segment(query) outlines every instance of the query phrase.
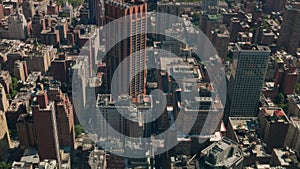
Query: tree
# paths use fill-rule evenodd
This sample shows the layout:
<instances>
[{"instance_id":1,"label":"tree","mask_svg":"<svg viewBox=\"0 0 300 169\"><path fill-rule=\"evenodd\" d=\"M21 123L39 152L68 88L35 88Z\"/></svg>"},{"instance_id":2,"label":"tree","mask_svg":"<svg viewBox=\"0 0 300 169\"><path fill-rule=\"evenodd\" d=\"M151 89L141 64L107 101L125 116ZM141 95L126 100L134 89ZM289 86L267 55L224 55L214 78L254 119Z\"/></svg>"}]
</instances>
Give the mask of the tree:
<instances>
[{"instance_id":1,"label":"tree","mask_svg":"<svg viewBox=\"0 0 300 169\"><path fill-rule=\"evenodd\" d=\"M8 163L4 161L3 161L1 162L0 163L0 169L10 169L12 165L10 164L12 163Z\"/></svg>"},{"instance_id":2,"label":"tree","mask_svg":"<svg viewBox=\"0 0 300 169\"><path fill-rule=\"evenodd\" d=\"M12 89L17 89L18 83L18 79L14 77L12 79L12 87L11 85Z\"/></svg>"},{"instance_id":3,"label":"tree","mask_svg":"<svg viewBox=\"0 0 300 169\"><path fill-rule=\"evenodd\" d=\"M75 136L77 139L79 135L83 133L83 130L81 125L80 124L76 124L78 125L75 125Z\"/></svg>"},{"instance_id":4,"label":"tree","mask_svg":"<svg viewBox=\"0 0 300 169\"><path fill-rule=\"evenodd\" d=\"M284 112L288 112L288 104L279 104L278 106L283 109Z\"/></svg>"},{"instance_id":5,"label":"tree","mask_svg":"<svg viewBox=\"0 0 300 169\"><path fill-rule=\"evenodd\" d=\"M278 104L284 104L284 102L285 98L283 93L279 93L275 99L275 103Z\"/></svg>"},{"instance_id":6,"label":"tree","mask_svg":"<svg viewBox=\"0 0 300 169\"><path fill-rule=\"evenodd\" d=\"M11 94L11 98L14 99L17 94L17 90L12 90Z\"/></svg>"},{"instance_id":7,"label":"tree","mask_svg":"<svg viewBox=\"0 0 300 169\"><path fill-rule=\"evenodd\" d=\"M299 81L296 85L295 89L295 93L299 93L300 89L300 84Z\"/></svg>"}]
</instances>

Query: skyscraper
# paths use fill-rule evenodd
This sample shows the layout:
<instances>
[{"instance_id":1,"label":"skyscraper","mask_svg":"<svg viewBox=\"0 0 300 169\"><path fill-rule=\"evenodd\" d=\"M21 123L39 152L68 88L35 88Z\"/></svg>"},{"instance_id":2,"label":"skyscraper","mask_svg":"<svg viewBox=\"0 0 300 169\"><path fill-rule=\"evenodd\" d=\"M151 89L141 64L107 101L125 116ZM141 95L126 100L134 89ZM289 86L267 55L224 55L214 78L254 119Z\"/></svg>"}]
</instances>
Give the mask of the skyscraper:
<instances>
[{"instance_id":1,"label":"skyscraper","mask_svg":"<svg viewBox=\"0 0 300 169\"><path fill-rule=\"evenodd\" d=\"M245 43L236 43L233 52L233 62L231 71L228 77L228 95L227 104L230 103L229 110L229 116L256 116L258 108L259 100L265 77L267 69L268 61L271 52L269 48L265 46L252 45Z\"/></svg>"},{"instance_id":2,"label":"skyscraper","mask_svg":"<svg viewBox=\"0 0 300 169\"><path fill-rule=\"evenodd\" d=\"M134 97L140 94L145 94L146 74L145 68L146 66L146 59L145 61L146 53L146 35L145 35L147 23L147 4L141 1L121 1L106 1L105 6L105 22L108 23L116 19L127 16L126 19L123 19L117 23L114 24L114 28L110 30L107 30L107 37L108 35L111 41L106 43L110 43L117 39L119 34L128 38L116 44L111 44L115 46L108 52L106 59L108 67L108 83L113 85L107 88L115 91L119 94L128 94ZM118 77L118 84L113 84L111 82L115 71L119 65L126 57L126 61L117 75ZM130 86L124 85L129 83L130 79L131 81ZM127 90L130 93L126 93Z\"/></svg>"},{"instance_id":3,"label":"skyscraper","mask_svg":"<svg viewBox=\"0 0 300 169\"><path fill-rule=\"evenodd\" d=\"M293 2L285 7L283 19L277 45L280 47L284 47L289 53L295 54L297 50L300 46L300 27L299 29L300 21L300 2Z\"/></svg>"}]
</instances>

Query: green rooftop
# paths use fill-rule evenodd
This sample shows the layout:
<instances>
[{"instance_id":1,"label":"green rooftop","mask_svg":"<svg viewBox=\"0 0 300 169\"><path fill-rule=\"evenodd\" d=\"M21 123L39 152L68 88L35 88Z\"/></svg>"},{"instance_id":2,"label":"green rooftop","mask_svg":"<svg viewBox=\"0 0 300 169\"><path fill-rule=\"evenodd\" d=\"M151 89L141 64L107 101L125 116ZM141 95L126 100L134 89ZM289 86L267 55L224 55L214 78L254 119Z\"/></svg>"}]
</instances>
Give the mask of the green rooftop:
<instances>
[{"instance_id":1,"label":"green rooftop","mask_svg":"<svg viewBox=\"0 0 300 169\"><path fill-rule=\"evenodd\" d=\"M218 19L218 15L208 15L208 19L211 21L217 21Z\"/></svg>"},{"instance_id":2,"label":"green rooftop","mask_svg":"<svg viewBox=\"0 0 300 169\"><path fill-rule=\"evenodd\" d=\"M81 64L74 64L76 65L72 66L72 69L79 69L81 66Z\"/></svg>"}]
</instances>

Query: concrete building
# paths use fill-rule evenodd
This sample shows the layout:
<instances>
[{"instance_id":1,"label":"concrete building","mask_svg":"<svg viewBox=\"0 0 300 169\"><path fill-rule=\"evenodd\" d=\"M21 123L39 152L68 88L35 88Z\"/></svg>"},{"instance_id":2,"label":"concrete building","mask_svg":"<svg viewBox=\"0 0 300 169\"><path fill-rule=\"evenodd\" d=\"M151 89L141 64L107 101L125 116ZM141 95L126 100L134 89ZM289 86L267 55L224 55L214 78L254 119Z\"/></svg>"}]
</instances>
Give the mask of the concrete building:
<instances>
[{"instance_id":1,"label":"concrete building","mask_svg":"<svg viewBox=\"0 0 300 169\"><path fill-rule=\"evenodd\" d=\"M137 104L129 104L129 97L125 95L119 97L118 100L113 100L112 95L108 94L98 94L96 107L100 110L104 118L102 120L106 120L106 122L102 122L101 118L97 117L94 121L95 125L99 126L97 131L98 137L102 138L113 137L111 135L112 131L110 131L107 125L109 124L111 127L120 133L127 135L131 137L143 137L146 131L147 127L142 121L146 118L152 118L152 114L146 110L150 109L152 105L152 101L150 96L138 96L141 98L146 98L144 99L140 99L141 102L137 102Z\"/></svg>"},{"instance_id":2,"label":"concrete building","mask_svg":"<svg viewBox=\"0 0 300 169\"><path fill-rule=\"evenodd\" d=\"M33 168L29 168L29 169L33 169L38 168L39 162L40 164L40 160L37 150L34 148L29 148L25 150L22 157L21 157L20 161L16 162L15 160L14 164L16 165L12 165L17 169L19 169L18 167L22 167L20 168L23 169L25 168L21 168L24 167L26 168L25 169L27 169L26 167L31 167Z\"/></svg>"},{"instance_id":3,"label":"concrete building","mask_svg":"<svg viewBox=\"0 0 300 169\"><path fill-rule=\"evenodd\" d=\"M57 126L58 134L58 138L60 147L62 148L66 147L71 149L72 150L74 149L75 141L74 121L73 106L68 97L64 94L62 92L59 87L54 85L50 84L50 86L47 93L48 99L50 101L54 101L55 103L56 122Z\"/></svg>"},{"instance_id":4,"label":"concrete building","mask_svg":"<svg viewBox=\"0 0 300 169\"><path fill-rule=\"evenodd\" d=\"M90 16L90 23L95 24L98 26L103 25L104 11L104 1L102 0L90 0L88 1Z\"/></svg>"},{"instance_id":5,"label":"concrete building","mask_svg":"<svg viewBox=\"0 0 300 169\"><path fill-rule=\"evenodd\" d=\"M239 18L237 17L232 17L230 21L229 29L230 35L230 42L236 42L237 40L238 33L241 29L241 22Z\"/></svg>"},{"instance_id":6,"label":"concrete building","mask_svg":"<svg viewBox=\"0 0 300 169\"><path fill-rule=\"evenodd\" d=\"M220 125L220 121L215 121L216 119L220 119L221 112L218 111L222 109L222 105L219 99L214 97L214 89L211 84L207 83L202 83L204 84L199 84L199 95L194 98L189 98L189 100L181 100L179 96L179 92L175 92L176 102L176 106L177 110L176 113L182 111L185 115L179 123L178 128L178 129L184 133L188 133L195 136L209 135L213 135L215 131ZM184 82L182 86L183 86L181 93L183 95L189 95L191 91L187 88L191 87L191 83ZM208 119L208 114L210 113L214 114L216 118L214 119ZM206 123L214 124L216 126L211 126L204 128ZM195 124L192 123L194 119L196 119ZM192 128L189 124L193 124Z\"/></svg>"},{"instance_id":7,"label":"concrete building","mask_svg":"<svg viewBox=\"0 0 300 169\"><path fill-rule=\"evenodd\" d=\"M220 0L202 0L202 7L205 11L206 10L210 7L218 7L219 1Z\"/></svg>"},{"instance_id":8,"label":"concrete building","mask_svg":"<svg viewBox=\"0 0 300 169\"><path fill-rule=\"evenodd\" d=\"M297 94L293 95L292 94L289 98L288 96L288 116L291 117L291 116L296 117L300 117L300 96Z\"/></svg>"},{"instance_id":9,"label":"concrete building","mask_svg":"<svg viewBox=\"0 0 300 169\"><path fill-rule=\"evenodd\" d=\"M61 18L63 19L58 19L56 24L55 26L55 30L57 30L59 34L59 39L58 37L59 43L60 44L66 44L66 41L68 29L68 24L69 24L67 19L65 18Z\"/></svg>"},{"instance_id":10,"label":"concrete building","mask_svg":"<svg viewBox=\"0 0 300 169\"><path fill-rule=\"evenodd\" d=\"M294 93L294 90L298 81L299 73L297 67L295 66L290 65L290 66L285 68L284 71L285 71L282 83L281 89L285 95L289 95Z\"/></svg>"},{"instance_id":11,"label":"concrete building","mask_svg":"<svg viewBox=\"0 0 300 169\"><path fill-rule=\"evenodd\" d=\"M146 94L146 70L145 72L146 64L146 35L142 33L147 31L147 3L140 1L128 1L127 3L119 1L106 1L105 6L105 19L106 23L112 22L112 21L121 17L126 16L130 17L130 23L126 23L127 27L122 26L126 21L121 22L116 25L121 31L120 33L125 35L128 39L126 42L123 40L120 45L115 46L108 52L108 56L106 61L108 70L108 84L112 84L112 89L109 91L114 90L117 95L126 94L131 96L136 97L140 94ZM125 58L127 56L128 61L122 68L118 75L113 74L119 65ZM116 32L113 30L106 30L111 39L117 38L111 35L116 35ZM118 76L118 80L123 83L112 83L112 76ZM107 43L111 43L109 41L107 38ZM136 34L135 37L131 35Z\"/></svg>"},{"instance_id":12,"label":"concrete building","mask_svg":"<svg viewBox=\"0 0 300 169\"><path fill-rule=\"evenodd\" d=\"M260 125L257 117L229 117L229 121L226 133L226 136L239 144L243 152L243 155L244 159L243 164L244 166L253 165L257 163L258 162L263 164L269 162L271 158L271 155L266 153L264 145L265 144L259 137L259 133Z\"/></svg>"},{"instance_id":13,"label":"concrete building","mask_svg":"<svg viewBox=\"0 0 300 169\"><path fill-rule=\"evenodd\" d=\"M211 31L212 31L220 26L219 25L222 23L222 16L219 12L218 14L218 8L212 7L208 7L210 8L206 11L202 11L200 17L200 29L209 37L207 38L211 38Z\"/></svg>"},{"instance_id":14,"label":"concrete building","mask_svg":"<svg viewBox=\"0 0 300 169\"><path fill-rule=\"evenodd\" d=\"M27 37L27 23L25 18L24 15L19 13L17 9L17 13L15 14L10 15L8 18L8 38L10 39L14 39L25 40Z\"/></svg>"},{"instance_id":15,"label":"concrete building","mask_svg":"<svg viewBox=\"0 0 300 169\"><path fill-rule=\"evenodd\" d=\"M32 45L31 50L31 51L27 53L26 57L23 59L25 60L27 64L28 72L32 72L37 71L41 72L43 74L47 72L51 64L51 60L55 57L55 52L57 51L53 49L53 46L37 45L39 46L33 47Z\"/></svg>"},{"instance_id":16,"label":"concrete building","mask_svg":"<svg viewBox=\"0 0 300 169\"><path fill-rule=\"evenodd\" d=\"M54 2L52 1L54 0L50 0L49 5L47 5L47 15L58 15L59 13L59 5Z\"/></svg>"},{"instance_id":17,"label":"concrete building","mask_svg":"<svg viewBox=\"0 0 300 169\"><path fill-rule=\"evenodd\" d=\"M89 154L89 158L88 163L90 165L91 169L106 169L106 154L104 150L101 150L95 149Z\"/></svg>"},{"instance_id":18,"label":"concrete building","mask_svg":"<svg viewBox=\"0 0 300 169\"><path fill-rule=\"evenodd\" d=\"M201 167L199 166L199 162L196 157L196 155L192 156L182 155L178 155L174 157L171 157L170 159L170 163L169 165L170 169L193 169Z\"/></svg>"},{"instance_id":19,"label":"concrete building","mask_svg":"<svg viewBox=\"0 0 300 169\"><path fill-rule=\"evenodd\" d=\"M288 131L290 124L290 122L285 113L281 108L275 107L268 108L264 107L261 107L258 116L259 122L261 127L259 132L261 137L266 144L267 145L266 149L267 153L271 153L273 148L281 148L285 146L286 142L285 142L288 135Z\"/></svg>"},{"instance_id":20,"label":"concrete building","mask_svg":"<svg viewBox=\"0 0 300 169\"><path fill-rule=\"evenodd\" d=\"M40 157L41 160L49 159L53 160L57 160L57 161L60 167L61 163L59 149L59 144L57 126L56 119L56 115L54 102L49 102L48 100L47 93L44 91L38 91L35 98L33 99L31 107L32 109L36 134L38 150Z\"/></svg>"},{"instance_id":21,"label":"concrete building","mask_svg":"<svg viewBox=\"0 0 300 169\"><path fill-rule=\"evenodd\" d=\"M300 22L300 2L293 2L291 3L285 7L283 18L283 23L282 21L279 37L277 43L278 47L282 47L286 49L288 53L295 54L297 50L298 47L299 49L300 39L300 30L298 27L298 26Z\"/></svg>"},{"instance_id":22,"label":"concrete building","mask_svg":"<svg viewBox=\"0 0 300 169\"><path fill-rule=\"evenodd\" d=\"M265 11L266 9L269 13L274 12L283 12L284 10L284 8L287 2L287 0L265 0Z\"/></svg>"},{"instance_id":23,"label":"concrete building","mask_svg":"<svg viewBox=\"0 0 300 169\"><path fill-rule=\"evenodd\" d=\"M300 134L300 122L298 117L292 116L294 117L290 117L291 124L289 128L288 133L286 140L286 146L287 146L292 149L296 151L299 151L300 149L300 138L299 140Z\"/></svg>"},{"instance_id":24,"label":"concrete building","mask_svg":"<svg viewBox=\"0 0 300 169\"><path fill-rule=\"evenodd\" d=\"M32 19L32 18L34 14L34 4L32 0L25 0L25 2L24 0L22 4L21 7L22 5L22 10L24 15L27 20L30 18Z\"/></svg>"},{"instance_id":25,"label":"concrete building","mask_svg":"<svg viewBox=\"0 0 300 169\"><path fill-rule=\"evenodd\" d=\"M53 67L53 76L54 80L57 80L63 82L67 82L68 78L67 71L67 65L66 56L64 55L59 55L59 57L55 59L51 62L51 66Z\"/></svg>"},{"instance_id":26,"label":"concrete building","mask_svg":"<svg viewBox=\"0 0 300 169\"><path fill-rule=\"evenodd\" d=\"M32 114L21 114L18 119L16 123L16 125L18 136L20 143L21 148L27 148L36 146L37 144L36 136L35 131L33 119Z\"/></svg>"},{"instance_id":27,"label":"concrete building","mask_svg":"<svg viewBox=\"0 0 300 169\"><path fill-rule=\"evenodd\" d=\"M51 27L50 29L46 29L41 31L40 35L41 41L42 42L47 45L52 45L57 48L58 46L59 48L60 41L60 37L59 30L54 29L56 28Z\"/></svg>"},{"instance_id":28,"label":"concrete building","mask_svg":"<svg viewBox=\"0 0 300 169\"><path fill-rule=\"evenodd\" d=\"M10 137L6 120L5 113L2 111L0 111L0 129L1 127L0 134L0 159L1 161L5 161L7 157L9 148L10 148L11 144Z\"/></svg>"},{"instance_id":29,"label":"concrete building","mask_svg":"<svg viewBox=\"0 0 300 169\"><path fill-rule=\"evenodd\" d=\"M30 92L29 91L25 91L23 92L18 92L15 98L14 98L9 106L9 107L5 113L6 113L6 116L9 128L12 129L16 129L16 123L21 113L22 114L27 113L27 110L29 106L30 94Z\"/></svg>"},{"instance_id":30,"label":"concrete building","mask_svg":"<svg viewBox=\"0 0 300 169\"><path fill-rule=\"evenodd\" d=\"M75 42L78 46L82 47L81 51L81 55L87 56L88 57L89 69L88 75L91 76L93 76L93 70L94 72L97 68L98 64L98 58L97 58L100 46L100 37L97 27L94 25L77 25L75 28Z\"/></svg>"},{"instance_id":31,"label":"concrete building","mask_svg":"<svg viewBox=\"0 0 300 169\"><path fill-rule=\"evenodd\" d=\"M73 84L72 86L73 90L72 97L78 99L73 99L72 102L75 105L78 107L75 106L76 114L77 118L79 119L83 118L85 113L85 109L87 105L87 98L86 93L88 82L87 84L88 76L88 61L87 56L81 56L76 59L76 63L72 66L72 72Z\"/></svg>"},{"instance_id":32,"label":"concrete building","mask_svg":"<svg viewBox=\"0 0 300 169\"><path fill-rule=\"evenodd\" d=\"M40 12L36 11L36 12L32 19L32 27L31 31L34 38L40 38L40 37L42 30L46 29L46 25L45 18Z\"/></svg>"},{"instance_id":33,"label":"concrete building","mask_svg":"<svg viewBox=\"0 0 300 169\"><path fill-rule=\"evenodd\" d=\"M200 156L204 158L204 165L203 167L210 169L224 168L227 169L233 168L236 169L242 169L243 161L243 154L239 147L237 143L225 137L221 141L213 143L203 150L202 149L201 154Z\"/></svg>"},{"instance_id":34,"label":"concrete building","mask_svg":"<svg viewBox=\"0 0 300 169\"><path fill-rule=\"evenodd\" d=\"M272 158L270 162L271 165L279 166L284 167L288 169L292 169L299 168L300 166L300 162L299 162L296 154L293 150L289 149L290 150L282 148L280 149L273 149L272 154Z\"/></svg>"},{"instance_id":35,"label":"concrete building","mask_svg":"<svg viewBox=\"0 0 300 169\"><path fill-rule=\"evenodd\" d=\"M224 25L223 25L218 28L211 30L211 41L218 53L220 58L226 59L227 57L229 43L230 39L230 35L228 29L227 31Z\"/></svg>"},{"instance_id":36,"label":"concrete building","mask_svg":"<svg viewBox=\"0 0 300 169\"><path fill-rule=\"evenodd\" d=\"M63 12L61 14L71 19L73 19L74 15L74 11L73 7L69 2L65 2L63 7L62 10Z\"/></svg>"},{"instance_id":37,"label":"concrete building","mask_svg":"<svg viewBox=\"0 0 300 169\"><path fill-rule=\"evenodd\" d=\"M269 48L265 46L251 45L244 43L236 43L233 52L233 62L232 67L230 71L227 75L228 84L227 87L227 94L228 92L227 102L229 110L225 110L230 113L226 115L230 117L244 116L249 117L257 115L259 100L260 96L263 86L267 69L270 53L271 52Z\"/></svg>"}]
</instances>

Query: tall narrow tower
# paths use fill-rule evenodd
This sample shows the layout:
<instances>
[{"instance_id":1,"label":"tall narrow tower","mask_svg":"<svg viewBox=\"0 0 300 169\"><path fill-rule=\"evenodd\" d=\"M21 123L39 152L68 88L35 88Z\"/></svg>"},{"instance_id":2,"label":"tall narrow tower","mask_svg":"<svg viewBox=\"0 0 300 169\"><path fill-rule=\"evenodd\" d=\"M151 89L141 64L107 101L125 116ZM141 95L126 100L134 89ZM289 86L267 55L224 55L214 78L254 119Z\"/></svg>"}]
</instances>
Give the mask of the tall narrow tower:
<instances>
[{"instance_id":1,"label":"tall narrow tower","mask_svg":"<svg viewBox=\"0 0 300 169\"><path fill-rule=\"evenodd\" d=\"M58 135L56 119L55 107L54 102L48 102L47 92L43 91L39 91L36 96L33 100L32 105L32 109L36 134L38 148L38 152L42 160L46 159L50 159L57 160L59 165L60 163L59 144L58 139Z\"/></svg>"},{"instance_id":2,"label":"tall narrow tower","mask_svg":"<svg viewBox=\"0 0 300 169\"><path fill-rule=\"evenodd\" d=\"M105 22L108 23L120 18L126 16L126 18L121 20L114 24L114 28L108 31L108 38L119 38L115 36L119 35L127 37L127 38L118 43L111 49L106 57L106 61L108 66L107 74L108 78L108 87L109 91L113 90L120 94L127 94L133 97L135 97L140 94L145 94L146 76L146 59L146 37L145 33L147 29L147 3L140 1L106 1L105 6ZM126 58L124 64L117 75L119 84L112 84L112 78L116 69L119 65ZM114 42L114 40L110 39L107 43ZM130 84L129 86L123 84ZM129 93L125 92L129 91Z\"/></svg>"},{"instance_id":3,"label":"tall narrow tower","mask_svg":"<svg viewBox=\"0 0 300 169\"><path fill-rule=\"evenodd\" d=\"M300 21L300 2L292 2L292 3L286 6L284 11L283 20L281 27L279 36L277 44L279 47L283 47L290 53L295 54L300 46L300 27L299 29Z\"/></svg>"},{"instance_id":4,"label":"tall narrow tower","mask_svg":"<svg viewBox=\"0 0 300 169\"><path fill-rule=\"evenodd\" d=\"M264 83L269 57L271 52L269 48L265 46L261 46L248 44L244 43L237 43L233 52L233 64L232 71L230 75L227 93L228 91L229 96L227 100L230 104L230 109L229 116L244 116L249 117L257 115L259 100L262 89Z\"/></svg>"}]
</instances>

